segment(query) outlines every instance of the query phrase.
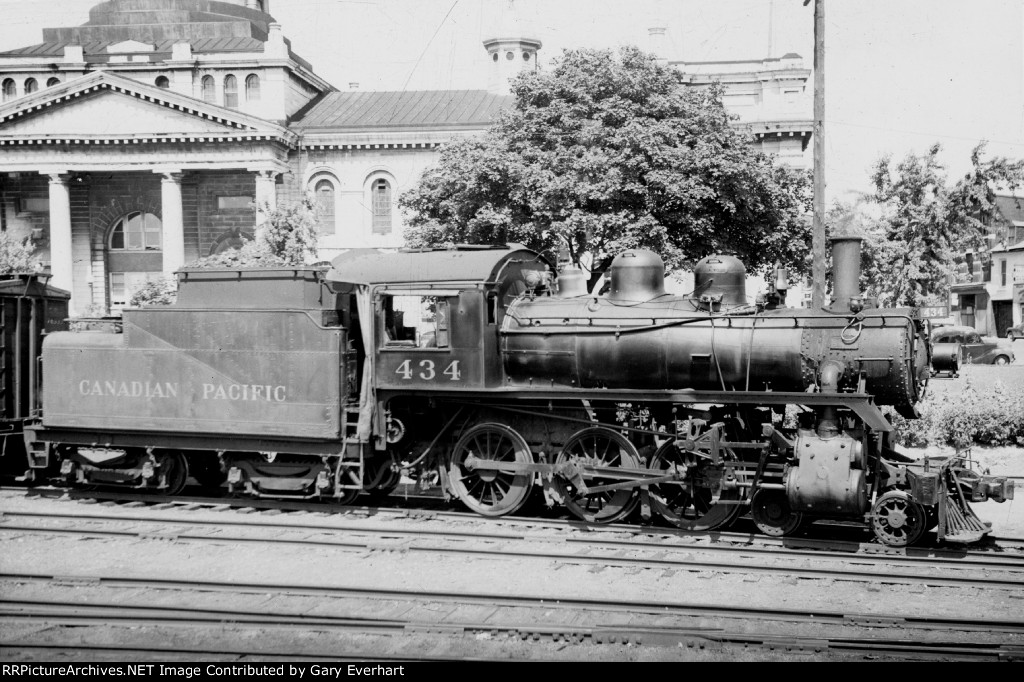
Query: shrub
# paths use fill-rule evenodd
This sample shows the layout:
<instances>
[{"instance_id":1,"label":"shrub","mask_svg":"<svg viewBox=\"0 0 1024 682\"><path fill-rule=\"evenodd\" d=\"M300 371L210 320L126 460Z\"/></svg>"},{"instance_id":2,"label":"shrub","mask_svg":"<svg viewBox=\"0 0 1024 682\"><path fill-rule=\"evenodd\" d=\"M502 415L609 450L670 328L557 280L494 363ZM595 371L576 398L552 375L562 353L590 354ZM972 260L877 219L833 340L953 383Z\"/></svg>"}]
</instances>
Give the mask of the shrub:
<instances>
[{"instance_id":1,"label":"shrub","mask_svg":"<svg viewBox=\"0 0 1024 682\"><path fill-rule=\"evenodd\" d=\"M149 281L133 293L129 301L129 307L135 307L149 305L170 305L176 301L177 291L177 282L175 278L169 277L164 277L158 280Z\"/></svg>"},{"instance_id":2,"label":"shrub","mask_svg":"<svg viewBox=\"0 0 1024 682\"><path fill-rule=\"evenodd\" d=\"M959 393L930 394L917 406L922 418L915 420L908 420L893 412L889 415L896 432L896 442L908 446L949 445L964 447L974 444L997 445L1024 445L1024 390L1007 388L1002 382L996 381L992 388L983 390L976 388L967 377L963 391Z\"/></svg>"},{"instance_id":3,"label":"shrub","mask_svg":"<svg viewBox=\"0 0 1024 682\"><path fill-rule=\"evenodd\" d=\"M249 241L239 248L235 249L229 249L219 253L204 257L186 265L186 267L197 268L231 268L283 266L291 264L284 258L270 252L264 243L257 241Z\"/></svg>"},{"instance_id":4,"label":"shrub","mask_svg":"<svg viewBox=\"0 0 1024 682\"><path fill-rule=\"evenodd\" d=\"M34 272L36 268L32 258L34 250L30 238L19 240L7 231L0 231L0 274L5 274L27 272Z\"/></svg>"},{"instance_id":5,"label":"shrub","mask_svg":"<svg viewBox=\"0 0 1024 682\"><path fill-rule=\"evenodd\" d=\"M272 208L266 204L258 210L266 216L265 221L256 231L256 237L237 249L229 249L220 253L201 258L186 266L198 268L232 268L290 266L310 263L316 256L318 248L318 208L314 196L309 194L296 204Z\"/></svg>"},{"instance_id":6,"label":"shrub","mask_svg":"<svg viewBox=\"0 0 1024 682\"><path fill-rule=\"evenodd\" d=\"M257 232L257 242L263 244L268 252L282 258L290 265L300 265L308 263L316 257L318 246L318 206L313 194L307 194L302 200L294 204L274 207L264 206L259 209L266 215L266 220Z\"/></svg>"}]
</instances>

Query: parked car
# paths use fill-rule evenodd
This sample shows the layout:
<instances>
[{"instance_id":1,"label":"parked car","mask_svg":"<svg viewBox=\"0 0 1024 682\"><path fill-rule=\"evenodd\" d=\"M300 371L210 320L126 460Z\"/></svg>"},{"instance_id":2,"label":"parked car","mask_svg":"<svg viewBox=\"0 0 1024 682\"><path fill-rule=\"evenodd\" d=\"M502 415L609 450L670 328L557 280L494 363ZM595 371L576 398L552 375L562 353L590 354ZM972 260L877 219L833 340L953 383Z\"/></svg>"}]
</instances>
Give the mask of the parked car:
<instances>
[{"instance_id":1,"label":"parked car","mask_svg":"<svg viewBox=\"0 0 1024 682\"><path fill-rule=\"evenodd\" d=\"M1011 342L1017 339L1024 339L1024 323L1023 323L1010 327L1006 331L1006 336Z\"/></svg>"},{"instance_id":2,"label":"parked car","mask_svg":"<svg viewBox=\"0 0 1024 682\"><path fill-rule=\"evenodd\" d=\"M1008 365L1016 358L1011 348L991 340L986 340L973 327L957 326L949 326L936 329L932 332L933 355L937 350L938 344L959 344L961 363Z\"/></svg>"}]
</instances>

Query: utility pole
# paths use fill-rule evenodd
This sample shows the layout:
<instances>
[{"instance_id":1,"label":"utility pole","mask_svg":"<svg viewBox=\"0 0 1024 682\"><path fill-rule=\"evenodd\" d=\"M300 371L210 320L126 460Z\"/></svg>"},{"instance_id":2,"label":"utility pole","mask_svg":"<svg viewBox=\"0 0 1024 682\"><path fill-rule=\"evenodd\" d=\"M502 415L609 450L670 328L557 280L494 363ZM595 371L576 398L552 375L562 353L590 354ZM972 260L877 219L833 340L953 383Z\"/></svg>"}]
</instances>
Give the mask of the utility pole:
<instances>
[{"instance_id":1,"label":"utility pole","mask_svg":"<svg viewBox=\"0 0 1024 682\"><path fill-rule=\"evenodd\" d=\"M824 124L825 110L824 87L825 83L824 74L825 55L824 50L824 0L814 0L814 53L813 68L814 72L813 187L812 258L812 307L816 309L821 308L825 302L825 267L826 259L825 236L825 167ZM804 0L805 7L811 0Z\"/></svg>"}]
</instances>

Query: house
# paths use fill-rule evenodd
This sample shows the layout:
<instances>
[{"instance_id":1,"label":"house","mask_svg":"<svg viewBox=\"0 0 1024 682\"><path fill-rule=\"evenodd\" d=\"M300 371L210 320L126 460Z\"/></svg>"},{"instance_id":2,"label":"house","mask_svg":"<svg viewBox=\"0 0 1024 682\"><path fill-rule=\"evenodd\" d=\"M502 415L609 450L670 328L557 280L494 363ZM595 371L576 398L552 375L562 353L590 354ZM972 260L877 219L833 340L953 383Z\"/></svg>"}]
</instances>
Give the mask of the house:
<instances>
[{"instance_id":1,"label":"house","mask_svg":"<svg viewBox=\"0 0 1024 682\"><path fill-rule=\"evenodd\" d=\"M1024 322L1024 194L1002 193L996 196L994 214L989 221L988 247L980 250L966 253L958 265L957 281L950 286L951 313L961 324L973 327L984 335L1004 337L1008 328Z\"/></svg>"}]
</instances>

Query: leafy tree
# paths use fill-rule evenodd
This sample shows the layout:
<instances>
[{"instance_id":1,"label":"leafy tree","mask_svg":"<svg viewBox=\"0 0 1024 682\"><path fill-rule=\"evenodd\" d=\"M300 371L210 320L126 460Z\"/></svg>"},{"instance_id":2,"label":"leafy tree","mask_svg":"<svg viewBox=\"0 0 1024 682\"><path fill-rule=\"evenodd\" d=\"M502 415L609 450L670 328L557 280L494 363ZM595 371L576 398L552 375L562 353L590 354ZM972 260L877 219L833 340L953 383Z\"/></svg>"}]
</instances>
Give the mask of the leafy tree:
<instances>
[{"instance_id":1,"label":"leafy tree","mask_svg":"<svg viewBox=\"0 0 1024 682\"><path fill-rule=\"evenodd\" d=\"M733 127L722 103L720 87L688 88L680 86L676 73L637 49L628 46L618 52L586 49L566 51L551 71L523 73L512 84L515 102L484 135L451 142L442 149L438 164L425 172L417 185L401 196L399 202L410 218L405 236L410 246L434 246L455 243L521 242L535 249L565 253L574 263L584 265L633 246L659 251L670 268L684 267L715 251L734 251L753 269L770 267L778 259L802 273L809 242L810 181L807 173L775 165L771 158L754 150L749 135Z\"/></svg>"},{"instance_id":2,"label":"leafy tree","mask_svg":"<svg viewBox=\"0 0 1024 682\"><path fill-rule=\"evenodd\" d=\"M1013 161L1004 157L995 157L988 160L981 158L987 143L982 142L973 149L971 155L972 169L954 185L949 194L948 210L953 220L966 226L967 235L957 243L958 247L976 247L980 245L979 237L985 233L997 213L995 204L996 190L1014 190L1024 185L1024 160Z\"/></svg>"},{"instance_id":3,"label":"leafy tree","mask_svg":"<svg viewBox=\"0 0 1024 682\"><path fill-rule=\"evenodd\" d=\"M34 249L29 238L19 240L7 231L1 231L0 236L0 274L5 274L37 271L32 257Z\"/></svg>"},{"instance_id":4,"label":"leafy tree","mask_svg":"<svg viewBox=\"0 0 1024 682\"><path fill-rule=\"evenodd\" d=\"M999 157L987 160L982 158L985 143L976 146L971 155L972 169L953 185L948 186L944 167L937 160L942 147L936 143L923 155L910 154L893 169L890 157L883 157L876 165L871 177L876 190L870 199L880 210L880 216L865 234L866 266L872 292L883 305L927 305L943 300L948 296L948 283L957 256L980 245L995 211L994 199L997 187L1012 189L1024 184L1024 162L1015 162Z\"/></svg>"},{"instance_id":5,"label":"leafy tree","mask_svg":"<svg viewBox=\"0 0 1024 682\"><path fill-rule=\"evenodd\" d=\"M255 238L248 241L239 248L204 257L188 265L190 267L216 268L221 267L264 267L301 265L312 262L316 259L318 244L318 206L312 194L308 194L296 204L272 207L266 204L258 210L265 215L265 221L257 227Z\"/></svg>"}]
</instances>

